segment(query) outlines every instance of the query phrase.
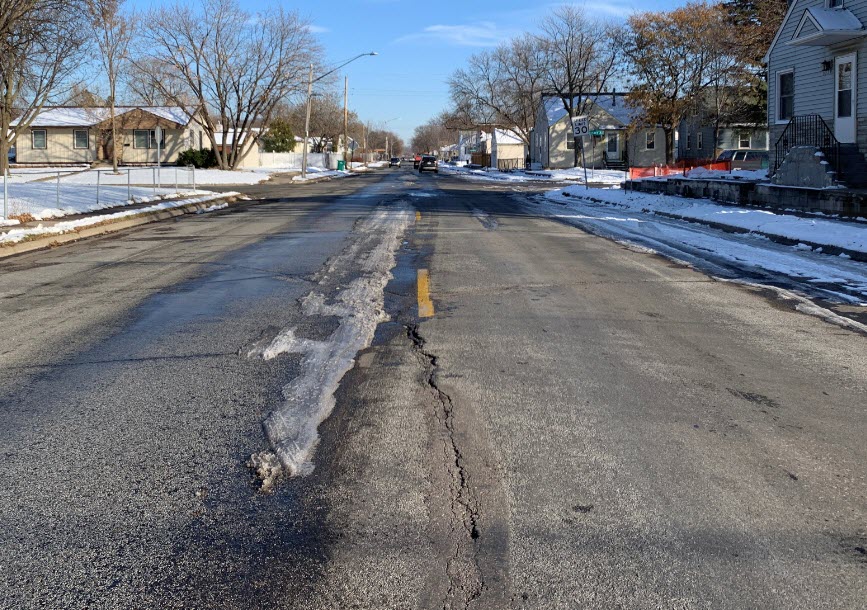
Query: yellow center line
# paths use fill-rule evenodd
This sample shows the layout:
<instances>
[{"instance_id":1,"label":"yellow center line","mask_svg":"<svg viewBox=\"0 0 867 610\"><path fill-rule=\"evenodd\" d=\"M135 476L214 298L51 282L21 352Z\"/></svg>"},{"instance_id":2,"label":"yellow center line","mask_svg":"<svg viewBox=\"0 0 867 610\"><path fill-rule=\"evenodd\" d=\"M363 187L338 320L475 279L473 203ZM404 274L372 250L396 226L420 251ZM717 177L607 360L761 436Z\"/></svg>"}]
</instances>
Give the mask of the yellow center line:
<instances>
[{"instance_id":1,"label":"yellow center line","mask_svg":"<svg viewBox=\"0 0 867 610\"><path fill-rule=\"evenodd\" d=\"M420 211L416 211L416 216L415 214L416 222L417 222L421 220L421 213Z\"/></svg>"},{"instance_id":2,"label":"yellow center line","mask_svg":"<svg viewBox=\"0 0 867 610\"><path fill-rule=\"evenodd\" d=\"M434 316L434 306L430 296L430 284L429 271L426 269L419 269L417 272L417 289L418 311L419 317L424 318Z\"/></svg>"}]
</instances>

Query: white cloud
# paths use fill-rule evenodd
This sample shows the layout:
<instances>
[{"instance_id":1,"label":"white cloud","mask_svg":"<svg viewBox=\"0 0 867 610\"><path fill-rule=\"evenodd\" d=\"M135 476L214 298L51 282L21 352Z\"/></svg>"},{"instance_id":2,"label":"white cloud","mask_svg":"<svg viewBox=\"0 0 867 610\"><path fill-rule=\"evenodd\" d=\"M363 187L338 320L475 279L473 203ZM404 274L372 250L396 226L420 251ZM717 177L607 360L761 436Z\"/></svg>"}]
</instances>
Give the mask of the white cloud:
<instances>
[{"instance_id":1,"label":"white cloud","mask_svg":"<svg viewBox=\"0 0 867 610\"><path fill-rule=\"evenodd\" d=\"M326 33L331 31L329 28L312 24L307 26L308 31L315 34L322 33Z\"/></svg>"},{"instance_id":2,"label":"white cloud","mask_svg":"<svg viewBox=\"0 0 867 610\"><path fill-rule=\"evenodd\" d=\"M475 24L455 25L433 25L426 27L420 32L406 35L396 39L394 43L415 42L422 41L439 42L455 46L485 47L490 46L495 46L516 34L516 31L499 29L494 22L480 22Z\"/></svg>"}]
</instances>

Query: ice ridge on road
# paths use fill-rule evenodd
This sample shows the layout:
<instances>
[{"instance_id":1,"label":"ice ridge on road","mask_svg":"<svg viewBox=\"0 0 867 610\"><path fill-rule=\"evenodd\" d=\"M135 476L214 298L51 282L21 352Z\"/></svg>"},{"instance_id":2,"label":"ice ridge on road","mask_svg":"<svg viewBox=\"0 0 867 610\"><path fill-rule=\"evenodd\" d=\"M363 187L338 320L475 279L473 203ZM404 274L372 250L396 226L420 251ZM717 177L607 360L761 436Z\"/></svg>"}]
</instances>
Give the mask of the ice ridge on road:
<instances>
[{"instance_id":1,"label":"ice ridge on road","mask_svg":"<svg viewBox=\"0 0 867 610\"><path fill-rule=\"evenodd\" d=\"M262 480L264 490L269 489L280 474L295 476L313 471L312 456L318 441L318 427L331 413L335 404L334 394L342 378L354 365L356 354L370 345L378 324L387 319L384 309L384 291L395 263L395 255L411 217L411 208L403 203L379 208L357 226L354 232L357 236L346 250L332 260L319 275L319 290L314 290L302 299L302 312L308 316L333 316L339 319L338 328L323 342L296 337L295 327L284 329L266 346L252 350L249 355L270 359L285 353L302 353L301 373L283 388L284 402L272 411L262 423L273 451L252 455L250 463ZM324 293L332 285L337 285L337 293L329 302ZM352 271L358 274L351 281L343 282Z\"/></svg>"}]
</instances>

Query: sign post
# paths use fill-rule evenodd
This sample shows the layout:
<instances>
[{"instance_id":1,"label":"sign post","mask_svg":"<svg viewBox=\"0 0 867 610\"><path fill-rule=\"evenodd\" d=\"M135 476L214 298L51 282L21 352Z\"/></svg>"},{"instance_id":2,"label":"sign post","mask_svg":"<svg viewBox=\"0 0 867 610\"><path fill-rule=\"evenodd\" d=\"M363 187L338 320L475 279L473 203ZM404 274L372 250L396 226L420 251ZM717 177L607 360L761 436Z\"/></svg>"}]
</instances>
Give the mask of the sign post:
<instances>
[{"instance_id":1,"label":"sign post","mask_svg":"<svg viewBox=\"0 0 867 610\"><path fill-rule=\"evenodd\" d=\"M156 142L157 158L157 187L160 188L161 178L160 172L161 164L160 162L161 158L161 148L162 130L160 126L156 126L155 130L154 130Z\"/></svg>"},{"instance_id":2,"label":"sign post","mask_svg":"<svg viewBox=\"0 0 867 610\"><path fill-rule=\"evenodd\" d=\"M584 148L584 142L583 138L590 134L589 121L589 117L585 116L580 116L572 118L573 135L577 146L580 138L581 151L582 157L582 165L584 170L585 186L589 191L589 186L587 174L586 162Z\"/></svg>"}]
</instances>

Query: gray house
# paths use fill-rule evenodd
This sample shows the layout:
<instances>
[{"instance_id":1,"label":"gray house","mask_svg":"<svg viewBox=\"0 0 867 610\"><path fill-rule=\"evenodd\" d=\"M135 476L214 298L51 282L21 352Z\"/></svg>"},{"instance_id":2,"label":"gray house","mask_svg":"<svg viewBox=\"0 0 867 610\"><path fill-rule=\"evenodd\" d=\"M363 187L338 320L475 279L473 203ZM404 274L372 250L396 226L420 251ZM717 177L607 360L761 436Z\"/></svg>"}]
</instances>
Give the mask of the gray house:
<instances>
[{"instance_id":1,"label":"gray house","mask_svg":"<svg viewBox=\"0 0 867 610\"><path fill-rule=\"evenodd\" d=\"M588 167L624 169L629 166L646 167L665 164L665 131L655 126L633 127L634 117L639 114L638 110L626 105L625 94L610 92L588 96L589 107L588 113L590 129L594 135L584 138L584 156ZM542 96L532 133L530 154L532 162L545 168L562 169L573 167L576 142L572 131L569 117L560 96ZM575 107L580 106L576 99Z\"/></svg>"},{"instance_id":2,"label":"gray house","mask_svg":"<svg viewBox=\"0 0 867 610\"><path fill-rule=\"evenodd\" d=\"M822 187L841 185L852 187L867 186L867 56L867 0L790 0L789 9L765 57L768 68L768 116L770 139L771 172L777 184Z\"/></svg>"}]
</instances>

